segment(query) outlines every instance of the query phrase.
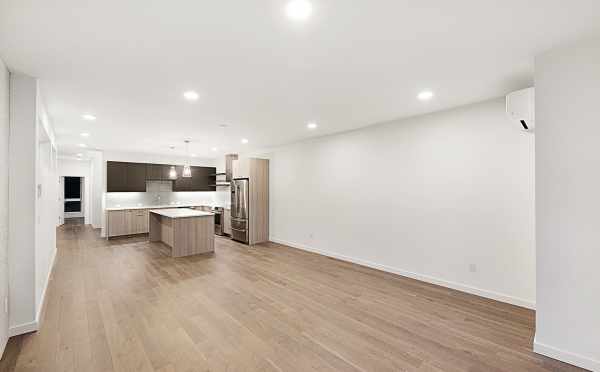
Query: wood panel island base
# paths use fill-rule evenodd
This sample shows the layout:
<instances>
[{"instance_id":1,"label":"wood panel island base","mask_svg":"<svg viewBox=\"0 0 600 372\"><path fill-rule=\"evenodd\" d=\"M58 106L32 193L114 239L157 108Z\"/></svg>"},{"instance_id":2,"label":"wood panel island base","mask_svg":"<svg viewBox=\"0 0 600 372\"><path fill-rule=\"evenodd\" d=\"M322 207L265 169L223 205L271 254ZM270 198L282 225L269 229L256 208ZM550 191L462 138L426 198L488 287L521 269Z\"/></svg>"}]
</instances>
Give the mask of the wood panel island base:
<instances>
[{"instance_id":1,"label":"wood panel island base","mask_svg":"<svg viewBox=\"0 0 600 372\"><path fill-rule=\"evenodd\" d=\"M153 242L160 241L171 248L171 257L181 257L199 254L214 252L214 214L212 213L184 208L168 209L150 210L149 217L150 221L149 225L149 240Z\"/></svg>"}]
</instances>

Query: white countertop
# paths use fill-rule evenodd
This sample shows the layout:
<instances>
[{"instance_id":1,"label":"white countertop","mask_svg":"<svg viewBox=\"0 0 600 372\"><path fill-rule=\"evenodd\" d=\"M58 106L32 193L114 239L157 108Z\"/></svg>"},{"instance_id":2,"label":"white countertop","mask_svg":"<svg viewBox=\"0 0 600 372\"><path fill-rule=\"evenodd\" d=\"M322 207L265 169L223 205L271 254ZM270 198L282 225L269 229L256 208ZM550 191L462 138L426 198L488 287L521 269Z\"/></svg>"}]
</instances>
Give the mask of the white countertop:
<instances>
[{"instance_id":1,"label":"white countertop","mask_svg":"<svg viewBox=\"0 0 600 372\"><path fill-rule=\"evenodd\" d=\"M165 217L172 218L180 218L197 217L214 216L214 213L207 212L201 211L185 208L173 208L169 209L162 209L150 210L150 213L154 213Z\"/></svg>"},{"instance_id":2,"label":"white countertop","mask_svg":"<svg viewBox=\"0 0 600 372\"><path fill-rule=\"evenodd\" d=\"M186 208L206 206L206 204L166 204L164 205L158 205L136 206L113 207L105 208L106 211L134 210L145 209L157 209L180 208ZM230 209L229 207L224 209Z\"/></svg>"}]
</instances>

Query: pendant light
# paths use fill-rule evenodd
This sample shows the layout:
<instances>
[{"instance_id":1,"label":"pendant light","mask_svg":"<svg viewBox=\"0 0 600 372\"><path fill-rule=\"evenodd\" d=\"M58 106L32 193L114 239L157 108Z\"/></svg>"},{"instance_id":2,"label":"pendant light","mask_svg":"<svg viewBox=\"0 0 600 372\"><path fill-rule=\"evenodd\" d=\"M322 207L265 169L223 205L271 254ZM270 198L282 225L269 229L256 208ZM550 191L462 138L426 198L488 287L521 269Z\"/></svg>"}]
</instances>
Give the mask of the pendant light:
<instances>
[{"instance_id":1,"label":"pendant light","mask_svg":"<svg viewBox=\"0 0 600 372\"><path fill-rule=\"evenodd\" d=\"M176 180L178 176L177 173L175 166L170 166L168 174L168 178L171 180ZM175 148L175 146L172 145L168 147L171 148L169 149L174 150Z\"/></svg>"},{"instance_id":2,"label":"pendant light","mask_svg":"<svg viewBox=\"0 0 600 372\"><path fill-rule=\"evenodd\" d=\"M169 179L174 180L178 179L177 178L177 172L175 166L171 166L169 172Z\"/></svg>"},{"instance_id":3,"label":"pendant light","mask_svg":"<svg viewBox=\"0 0 600 372\"><path fill-rule=\"evenodd\" d=\"M189 164L189 140L185 140L186 148L186 154L187 162L185 166L184 164L182 175L183 178L190 178L192 177L191 168Z\"/></svg>"}]
</instances>

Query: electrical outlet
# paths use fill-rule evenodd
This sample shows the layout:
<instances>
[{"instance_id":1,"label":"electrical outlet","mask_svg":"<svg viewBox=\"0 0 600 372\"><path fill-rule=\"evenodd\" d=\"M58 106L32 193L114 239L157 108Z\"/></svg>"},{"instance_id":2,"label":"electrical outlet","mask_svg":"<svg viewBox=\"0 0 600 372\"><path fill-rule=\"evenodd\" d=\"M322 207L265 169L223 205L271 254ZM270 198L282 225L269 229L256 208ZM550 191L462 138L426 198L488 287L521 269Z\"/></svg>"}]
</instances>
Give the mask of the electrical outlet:
<instances>
[{"instance_id":1,"label":"electrical outlet","mask_svg":"<svg viewBox=\"0 0 600 372\"><path fill-rule=\"evenodd\" d=\"M472 263L469 266L469 270L472 274L473 273L477 272L477 265Z\"/></svg>"},{"instance_id":2,"label":"electrical outlet","mask_svg":"<svg viewBox=\"0 0 600 372\"><path fill-rule=\"evenodd\" d=\"M309 239L313 239L314 238L314 234L313 233L309 233Z\"/></svg>"}]
</instances>

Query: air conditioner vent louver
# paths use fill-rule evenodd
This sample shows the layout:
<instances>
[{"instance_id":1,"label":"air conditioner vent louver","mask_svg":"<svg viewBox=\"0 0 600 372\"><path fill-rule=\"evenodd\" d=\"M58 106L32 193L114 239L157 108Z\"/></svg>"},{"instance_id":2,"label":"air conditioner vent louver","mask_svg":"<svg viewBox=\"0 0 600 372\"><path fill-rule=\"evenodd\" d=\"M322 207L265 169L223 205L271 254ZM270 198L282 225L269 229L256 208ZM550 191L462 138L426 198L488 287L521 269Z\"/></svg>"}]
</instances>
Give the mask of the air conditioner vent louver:
<instances>
[{"instance_id":1,"label":"air conditioner vent louver","mask_svg":"<svg viewBox=\"0 0 600 372\"><path fill-rule=\"evenodd\" d=\"M523 130L530 132L534 130L535 124L535 91L533 87L510 93L506 97L506 112L511 121L515 122Z\"/></svg>"}]
</instances>

